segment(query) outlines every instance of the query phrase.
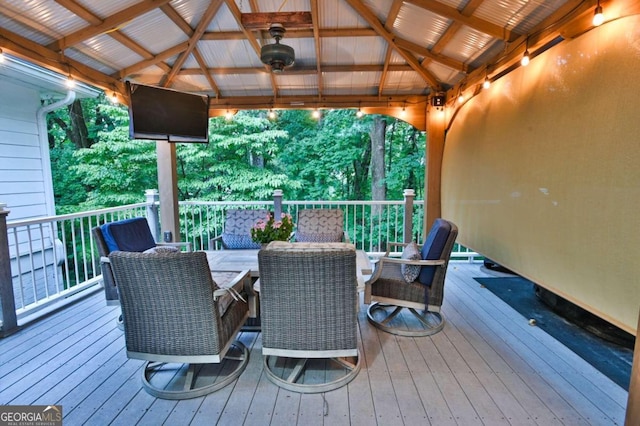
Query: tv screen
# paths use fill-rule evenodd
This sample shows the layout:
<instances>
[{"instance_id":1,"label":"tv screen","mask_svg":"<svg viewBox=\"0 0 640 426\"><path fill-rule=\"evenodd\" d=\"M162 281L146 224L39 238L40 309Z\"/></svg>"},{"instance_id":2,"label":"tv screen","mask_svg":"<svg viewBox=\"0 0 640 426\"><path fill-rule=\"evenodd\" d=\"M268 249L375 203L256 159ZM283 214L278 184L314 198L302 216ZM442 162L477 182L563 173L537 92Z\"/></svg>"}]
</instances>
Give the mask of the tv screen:
<instances>
[{"instance_id":1,"label":"tv screen","mask_svg":"<svg viewBox=\"0 0 640 426\"><path fill-rule=\"evenodd\" d=\"M166 140L170 142L189 142L208 143L208 116L209 98L205 95L199 95L127 82L130 102L129 114L130 118L130 138L137 139Z\"/></svg>"}]
</instances>

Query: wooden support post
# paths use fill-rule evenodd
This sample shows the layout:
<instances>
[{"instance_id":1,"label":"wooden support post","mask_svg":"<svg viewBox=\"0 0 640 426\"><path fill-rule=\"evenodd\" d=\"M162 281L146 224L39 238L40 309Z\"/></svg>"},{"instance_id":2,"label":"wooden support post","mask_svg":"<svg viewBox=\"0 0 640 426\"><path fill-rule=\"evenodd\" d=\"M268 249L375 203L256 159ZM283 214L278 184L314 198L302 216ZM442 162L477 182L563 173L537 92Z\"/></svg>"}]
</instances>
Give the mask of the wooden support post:
<instances>
[{"instance_id":1,"label":"wooden support post","mask_svg":"<svg viewBox=\"0 0 640 426\"><path fill-rule=\"evenodd\" d=\"M11 270L11 262L9 250L7 224L7 218L9 211L5 210L6 204L0 202L0 317L2 320L2 325L0 329L0 337L4 337L18 330Z\"/></svg>"},{"instance_id":2,"label":"wooden support post","mask_svg":"<svg viewBox=\"0 0 640 426\"><path fill-rule=\"evenodd\" d=\"M157 151L158 183L160 206L160 214L161 228L163 232L171 231L172 241L181 242L180 235L178 203L177 176L176 149L175 144L164 141L156 141Z\"/></svg>"},{"instance_id":3,"label":"wooden support post","mask_svg":"<svg viewBox=\"0 0 640 426\"><path fill-rule=\"evenodd\" d=\"M435 107L429 106L427 112L426 158L427 156L425 176L425 220L423 224L423 234L426 235L427 231L435 220L441 216L441 177L445 138L445 115L443 111L438 111Z\"/></svg>"},{"instance_id":4,"label":"wooden support post","mask_svg":"<svg viewBox=\"0 0 640 426\"><path fill-rule=\"evenodd\" d=\"M413 239L413 225L412 221L413 215L413 204L415 196L415 191L412 189L405 189L403 193L404 197L404 230L403 243L410 243Z\"/></svg>"}]
</instances>

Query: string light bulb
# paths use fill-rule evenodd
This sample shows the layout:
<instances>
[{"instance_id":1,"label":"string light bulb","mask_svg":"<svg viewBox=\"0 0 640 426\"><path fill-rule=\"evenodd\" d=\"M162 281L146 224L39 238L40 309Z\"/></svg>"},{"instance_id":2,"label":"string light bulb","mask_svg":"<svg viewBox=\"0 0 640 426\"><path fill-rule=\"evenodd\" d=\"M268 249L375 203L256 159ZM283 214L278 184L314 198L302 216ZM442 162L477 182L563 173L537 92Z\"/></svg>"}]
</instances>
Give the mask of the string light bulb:
<instances>
[{"instance_id":1,"label":"string light bulb","mask_svg":"<svg viewBox=\"0 0 640 426\"><path fill-rule=\"evenodd\" d=\"M112 93L109 97L110 102L112 102L114 104L118 103L118 98L116 92L112 92Z\"/></svg>"},{"instance_id":2,"label":"string light bulb","mask_svg":"<svg viewBox=\"0 0 640 426\"><path fill-rule=\"evenodd\" d=\"M268 118L273 120L276 119L277 115L275 111L272 109L270 109L268 113Z\"/></svg>"},{"instance_id":3,"label":"string light bulb","mask_svg":"<svg viewBox=\"0 0 640 426\"><path fill-rule=\"evenodd\" d=\"M70 89L74 88L76 84L76 83L72 76L70 75L68 75L68 77L65 83L66 87Z\"/></svg>"},{"instance_id":4,"label":"string light bulb","mask_svg":"<svg viewBox=\"0 0 640 426\"><path fill-rule=\"evenodd\" d=\"M312 113L312 117L315 119L319 119L321 116L321 114L319 110L318 109L314 109Z\"/></svg>"},{"instance_id":5,"label":"string light bulb","mask_svg":"<svg viewBox=\"0 0 640 426\"><path fill-rule=\"evenodd\" d=\"M521 60L521 64L524 68L525 67L530 63L530 55L528 50L529 49L525 50L524 54Z\"/></svg>"},{"instance_id":6,"label":"string light bulb","mask_svg":"<svg viewBox=\"0 0 640 426\"><path fill-rule=\"evenodd\" d=\"M462 92L461 91L457 99L458 103L462 104L463 102L464 104L465 98Z\"/></svg>"},{"instance_id":7,"label":"string light bulb","mask_svg":"<svg viewBox=\"0 0 640 426\"><path fill-rule=\"evenodd\" d=\"M491 83L488 76L485 76L485 78L482 85L483 89L489 89L491 85Z\"/></svg>"},{"instance_id":8,"label":"string light bulb","mask_svg":"<svg viewBox=\"0 0 640 426\"><path fill-rule=\"evenodd\" d=\"M598 0L596 8L594 10L594 14L592 22L595 27L599 26L603 23L605 18L603 13L603 9L601 5L600 6L600 1Z\"/></svg>"},{"instance_id":9,"label":"string light bulb","mask_svg":"<svg viewBox=\"0 0 640 426\"><path fill-rule=\"evenodd\" d=\"M230 110L226 110L225 117L226 120L229 121L233 118L233 114Z\"/></svg>"},{"instance_id":10,"label":"string light bulb","mask_svg":"<svg viewBox=\"0 0 640 426\"><path fill-rule=\"evenodd\" d=\"M360 108L359 108L356 113L356 117L358 118L362 118L364 114Z\"/></svg>"},{"instance_id":11,"label":"string light bulb","mask_svg":"<svg viewBox=\"0 0 640 426\"><path fill-rule=\"evenodd\" d=\"M0 63L4 62L5 58L3 50L0 47Z\"/></svg>"}]
</instances>

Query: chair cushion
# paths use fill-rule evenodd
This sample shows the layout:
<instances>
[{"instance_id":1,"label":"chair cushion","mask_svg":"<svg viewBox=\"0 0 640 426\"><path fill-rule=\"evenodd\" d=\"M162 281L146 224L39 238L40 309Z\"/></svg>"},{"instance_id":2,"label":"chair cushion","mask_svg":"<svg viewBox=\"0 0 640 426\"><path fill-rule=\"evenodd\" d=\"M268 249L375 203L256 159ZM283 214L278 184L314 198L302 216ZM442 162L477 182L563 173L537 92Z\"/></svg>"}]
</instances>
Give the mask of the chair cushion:
<instances>
[{"instance_id":1,"label":"chair cushion","mask_svg":"<svg viewBox=\"0 0 640 426\"><path fill-rule=\"evenodd\" d=\"M310 242L321 243L338 242L342 242L343 238L343 231L338 232L318 233L313 233L309 232L307 233L297 232L295 238L297 242Z\"/></svg>"},{"instance_id":2,"label":"chair cushion","mask_svg":"<svg viewBox=\"0 0 640 426\"><path fill-rule=\"evenodd\" d=\"M416 280L421 270L421 265L413 265L401 264L401 271L402 275L406 282L410 283ZM418 246L415 242L411 242L406 245L402 253L401 258L407 260L422 260L421 253Z\"/></svg>"},{"instance_id":3,"label":"chair cushion","mask_svg":"<svg viewBox=\"0 0 640 426\"><path fill-rule=\"evenodd\" d=\"M450 224L445 220L440 218L435 220L422 248L421 255L423 260L436 260L440 259L447 240L451 230ZM417 279L424 285L430 286L435 273L435 267L431 266L423 266Z\"/></svg>"},{"instance_id":4,"label":"chair cushion","mask_svg":"<svg viewBox=\"0 0 640 426\"><path fill-rule=\"evenodd\" d=\"M242 235L234 234L223 232L221 238L222 236L222 241L225 247L229 249L261 249L261 244L257 243L252 240L250 235Z\"/></svg>"},{"instance_id":5,"label":"chair cushion","mask_svg":"<svg viewBox=\"0 0 640 426\"><path fill-rule=\"evenodd\" d=\"M181 251L176 247L172 246L156 246L151 248L144 251L143 253L173 253Z\"/></svg>"},{"instance_id":6,"label":"chair cushion","mask_svg":"<svg viewBox=\"0 0 640 426\"><path fill-rule=\"evenodd\" d=\"M156 246L156 243L152 235L146 218L138 217L105 224L100 227L106 244L110 252L114 251L141 252Z\"/></svg>"}]
</instances>

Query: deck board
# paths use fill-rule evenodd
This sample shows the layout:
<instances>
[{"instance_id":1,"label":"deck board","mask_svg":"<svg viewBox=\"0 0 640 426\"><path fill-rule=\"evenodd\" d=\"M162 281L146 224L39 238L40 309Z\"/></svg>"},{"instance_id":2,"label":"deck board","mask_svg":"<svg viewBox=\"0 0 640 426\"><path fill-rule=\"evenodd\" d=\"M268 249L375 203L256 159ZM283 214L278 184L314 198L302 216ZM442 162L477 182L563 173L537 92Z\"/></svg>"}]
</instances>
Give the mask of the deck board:
<instances>
[{"instance_id":1,"label":"deck board","mask_svg":"<svg viewBox=\"0 0 640 426\"><path fill-rule=\"evenodd\" d=\"M169 401L153 398L142 389L140 375L143 361L126 359L122 332L115 326L119 308L105 305L102 294L96 294L45 318L0 341L0 404L62 404L66 425L93 424L138 425L266 425L304 424L309 425L401 425L406 424L463 425L604 425L623 424L628 393L542 330L529 325L528 321L472 278L487 275L480 264L450 262L443 311L447 322L443 331L433 336L415 338L394 336L376 329L366 322L366 305L361 305L358 317L362 370L348 386L323 394L301 395L278 388L267 379L263 371L260 333L246 331L238 337L251 351L249 364L238 380L214 394L185 401ZM304 379L310 381L318 380L316 371ZM399 321L414 321L409 315Z\"/></svg>"}]
</instances>

